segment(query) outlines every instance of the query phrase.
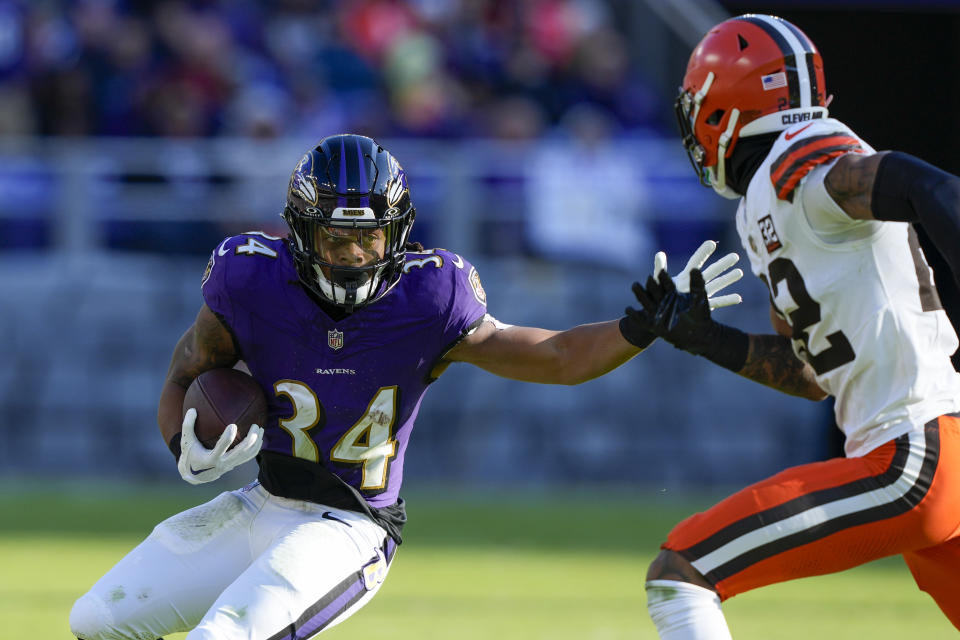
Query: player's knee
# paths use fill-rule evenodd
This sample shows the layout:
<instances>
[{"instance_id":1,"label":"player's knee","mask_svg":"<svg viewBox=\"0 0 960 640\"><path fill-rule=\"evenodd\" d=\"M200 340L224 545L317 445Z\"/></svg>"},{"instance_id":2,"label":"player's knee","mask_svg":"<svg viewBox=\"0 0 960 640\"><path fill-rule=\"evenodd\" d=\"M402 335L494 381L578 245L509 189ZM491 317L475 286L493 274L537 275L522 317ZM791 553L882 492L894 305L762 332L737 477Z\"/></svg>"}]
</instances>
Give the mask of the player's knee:
<instances>
[{"instance_id":1,"label":"player's knee","mask_svg":"<svg viewBox=\"0 0 960 640\"><path fill-rule=\"evenodd\" d=\"M112 624L112 618L108 609L101 599L91 593L87 593L78 599L71 610L69 620L71 631L79 640L110 640L123 637L116 634Z\"/></svg>"},{"instance_id":2,"label":"player's knee","mask_svg":"<svg viewBox=\"0 0 960 640\"><path fill-rule=\"evenodd\" d=\"M670 550L660 550L660 552L649 565L646 578L646 581L670 579L674 580L678 579L678 574L682 569L684 564L689 564L682 556Z\"/></svg>"},{"instance_id":3,"label":"player's knee","mask_svg":"<svg viewBox=\"0 0 960 640\"><path fill-rule=\"evenodd\" d=\"M709 589L714 590L713 586L686 558L671 550L663 549L651 563L648 569L646 580L669 580L685 582Z\"/></svg>"}]
</instances>

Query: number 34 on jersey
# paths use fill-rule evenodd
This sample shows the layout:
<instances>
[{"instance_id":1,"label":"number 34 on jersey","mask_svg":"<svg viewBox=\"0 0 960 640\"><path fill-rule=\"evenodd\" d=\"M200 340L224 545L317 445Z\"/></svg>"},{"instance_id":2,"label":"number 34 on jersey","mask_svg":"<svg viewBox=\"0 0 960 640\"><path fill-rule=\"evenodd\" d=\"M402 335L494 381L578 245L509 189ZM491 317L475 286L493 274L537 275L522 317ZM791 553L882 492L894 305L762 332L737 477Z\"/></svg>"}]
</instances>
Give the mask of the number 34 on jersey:
<instances>
[{"instance_id":1,"label":"number 34 on jersey","mask_svg":"<svg viewBox=\"0 0 960 640\"><path fill-rule=\"evenodd\" d=\"M389 460L396 456L397 444L393 437L393 430L396 419L396 404L398 387L392 386L378 389L363 415L347 430L331 451L330 458L333 462L362 465L362 475L361 490L381 489L386 485ZM273 386L277 396L285 396L291 401L293 408L292 416L280 419L279 426L290 434L293 441L293 456L319 463L319 451L311 436L313 430L322 428L324 412L314 392L304 383L292 380L280 380Z\"/></svg>"}]
</instances>

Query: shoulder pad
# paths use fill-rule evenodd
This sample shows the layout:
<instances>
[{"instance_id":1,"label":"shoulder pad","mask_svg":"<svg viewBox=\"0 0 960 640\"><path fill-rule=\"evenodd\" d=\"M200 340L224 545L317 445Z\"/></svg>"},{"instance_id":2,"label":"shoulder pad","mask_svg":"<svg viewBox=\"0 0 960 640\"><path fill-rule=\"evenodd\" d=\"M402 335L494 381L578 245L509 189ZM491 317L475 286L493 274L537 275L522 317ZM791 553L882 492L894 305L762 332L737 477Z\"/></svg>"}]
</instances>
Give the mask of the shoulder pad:
<instances>
[{"instance_id":1,"label":"shoulder pad","mask_svg":"<svg viewBox=\"0 0 960 640\"><path fill-rule=\"evenodd\" d=\"M425 287L421 285L417 288L421 290L431 289L430 295L434 295L439 291L451 291L455 293L469 290L479 304L486 305L486 296L475 267L461 256L445 249L436 248L413 252L407 250L404 268L405 277L414 276L423 284L425 277L430 284Z\"/></svg>"},{"instance_id":2,"label":"shoulder pad","mask_svg":"<svg viewBox=\"0 0 960 640\"><path fill-rule=\"evenodd\" d=\"M226 238L215 250L218 257L223 257L229 255L260 255L270 258L276 258L286 239L276 236L272 236L259 231L249 231L239 235Z\"/></svg>"},{"instance_id":3,"label":"shoulder pad","mask_svg":"<svg viewBox=\"0 0 960 640\"><path fill-rule=\"evenodd\" d=\"M292 267L292 263L285 245L286 239L268 235L262 232L246 232L239 235L227 237L213 249L201 282L201 287L206 290L208 282L215 281L214 288L228 286L227 281L233 286L242 286L253 278L259 277L268 271L273 272L275 267L267 267L264 261L281 270Z\"/></svg>"},{"instance_id":4,"label":"shoulder pad","mask_svg":"<svg viewBox=\"0 0 960 640\"><path fill-rule=\"evenodd\" d=\"M425 249L421 251L407 251L405 259L404 272L405 274L417 269L423 269L428 266L434 268L426 270L429 272L432 270L441 269L448 265L458 269L463 269L469 264L464 261L462 257L445 249L435 248L437 249Z\"/></svg>"},{"instance_id":5,"label":"shoulder pad","mask_svg":"<svg viewBox=\"0 0 960 640\"><path fill-rule=\"evenodd\" d=\"M795 190L800 181L815 167L847 153L867 153L860 139L841 123L833 119L796 125L784 131L774 145L770 153L776 158L770 165L770 178L778 198L792 202Z\"/></svg>"}]
</instances>

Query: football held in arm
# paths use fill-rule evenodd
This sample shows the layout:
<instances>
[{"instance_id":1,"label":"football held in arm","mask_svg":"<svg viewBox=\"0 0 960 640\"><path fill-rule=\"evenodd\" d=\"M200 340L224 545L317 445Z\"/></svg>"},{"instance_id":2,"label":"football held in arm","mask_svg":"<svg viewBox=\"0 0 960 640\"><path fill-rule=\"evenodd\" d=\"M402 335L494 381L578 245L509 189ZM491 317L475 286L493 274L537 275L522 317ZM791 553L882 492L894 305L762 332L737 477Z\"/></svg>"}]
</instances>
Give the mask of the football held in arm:
<instances>
[{"instance_id":1,"label":"football held in arm","mask_svg":"<svg viewBox=\"0 0 960 640\"><path fill-rule=\"evenodd\" d=\"M310 638L348 619L375 596L394 563L407 518L401 491L406 451L420 403L433 381L453 362L467 363L504 378L544 384L579 385L627 363L657 338L624 316L561 330L507 324L492 316L478 270L465 256L440 248L424 248L410 238L416 214L407 173L389 151L367 136L344 134L322 139L293 164L283 215L290 233L283 238L256 231L228 237L214 247L201 283L202 305L174 348L158 405L158 428L185 482L202 485L256 458L257 480L164 521L77 600L70 615L71 630L80 640L146 639L189 630L189 640ZM719 292L740 277L735 253L707 264L717 244L707 241L675 277L678 290L689 291L696 272L713 308L737 303L739 295ZM242 365L265 397L267 411L247 410L258 394L238 389L236 398L222 397L231 385L206 376ZM126 593L151 592L149 601L110 597L121 586ZM258 420L237 443L239 429L228 420L243 421L253 416ZM667 279L666 255L656 255L655 268ZM195 383L204 391L197 398L189 391Z\"/></svg>"}]
</instances>

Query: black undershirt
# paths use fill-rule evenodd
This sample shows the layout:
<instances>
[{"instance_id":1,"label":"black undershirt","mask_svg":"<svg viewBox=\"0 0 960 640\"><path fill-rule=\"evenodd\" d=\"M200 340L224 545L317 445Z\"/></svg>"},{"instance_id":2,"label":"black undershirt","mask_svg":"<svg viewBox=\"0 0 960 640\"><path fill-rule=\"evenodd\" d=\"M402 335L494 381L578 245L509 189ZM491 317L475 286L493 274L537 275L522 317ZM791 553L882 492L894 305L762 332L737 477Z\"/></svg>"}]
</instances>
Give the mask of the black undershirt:
<instances>
[{"instance_id":1,"label":"black undershirt","mask_svg":"<svg viewBox=\"0 0 960 640\"><path fill-rule=\"evenodd\" d=\"M738 194L745 195L750 182L752 178L769 153L775 141L779 138L780 131L767 134L745 137L738 140L730 158L726 159L726 184Z\"/></svg>"}]
</instances>

